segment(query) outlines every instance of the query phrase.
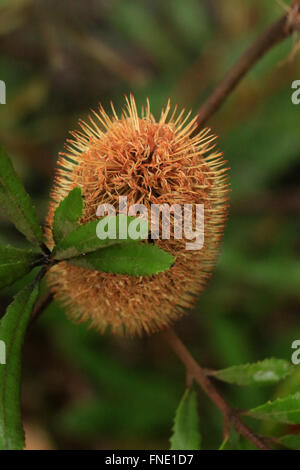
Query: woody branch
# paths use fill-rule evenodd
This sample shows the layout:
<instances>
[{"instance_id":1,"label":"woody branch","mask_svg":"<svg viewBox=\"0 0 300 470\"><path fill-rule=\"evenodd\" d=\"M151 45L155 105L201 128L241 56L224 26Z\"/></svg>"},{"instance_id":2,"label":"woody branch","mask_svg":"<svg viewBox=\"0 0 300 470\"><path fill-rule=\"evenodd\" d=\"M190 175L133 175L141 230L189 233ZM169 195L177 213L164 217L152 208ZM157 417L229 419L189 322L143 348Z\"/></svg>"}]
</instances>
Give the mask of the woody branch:
<instances>
[{"instance_id":1,"label":"woody branch","mask_svg":"<svg viewBox=\"0 0 300 470\"><path fill-rule=\"evenodd\" d=\"M245 52L232 68L228 72L219 84L198 111L197 120L198 127L202 127L208 120L221 106L247 73L265 54L275 46L290 36L295 32L300 30L300 0L295 0L292 4L288 12L271 25Z\"/></svg>"}]
</instances>

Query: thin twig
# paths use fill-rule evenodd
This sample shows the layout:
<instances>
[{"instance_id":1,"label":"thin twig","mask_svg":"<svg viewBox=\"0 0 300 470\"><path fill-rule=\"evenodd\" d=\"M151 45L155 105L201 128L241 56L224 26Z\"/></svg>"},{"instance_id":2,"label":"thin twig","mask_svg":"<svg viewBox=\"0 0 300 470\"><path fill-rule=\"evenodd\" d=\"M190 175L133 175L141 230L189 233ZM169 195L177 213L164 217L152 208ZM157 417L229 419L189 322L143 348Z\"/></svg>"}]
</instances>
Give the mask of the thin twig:
<instances>
[{"instance_id":1,"label":"thin twig","mask_svg":"<svg viewBox=\"0 0 300 470\"><path fill-rule=\"evenodd\" d=\"M51 292L47 292L39 301L36 305L33 311L30 322L29 326L31 326L39 317L48 306L49 306L53 299L53 295Z\"/></svg>"},{"instance_id":2,"label":"thin twig","mask_svg":"<svg viewBox=\"0 0 300 470\"><path fill-rule=\"evenodd\" d=\"M242 56L234 66L233 66L213 92L204 103L198 112L197 121L198 126L202 127L207 121L220 107L229 95L235 88L246 74L259 59L263 56L274 46L288 37L294 32L300 30L300 0L295 0L287 13L269 27Z\"/></svg>"},{"instance_id":3,"label":"thin twig","mask_svg":"<svg viewBox=\"0 0 300 470\"><path fill-rule=\"evenodd\" d=\"M167 342L185 366L188 371L192 374L195 380L223 414L225 426L225 432L228 433L228 424L229 422L235 427L236 431L255 445L258 449L265 450L271 450L265 443L264 440L250 429L239 417L239 413L228 404L220 394L207 376L206 376L204 371L192 356L173 330L169 328L163 335Z\"/></svg>"}]
</instances>

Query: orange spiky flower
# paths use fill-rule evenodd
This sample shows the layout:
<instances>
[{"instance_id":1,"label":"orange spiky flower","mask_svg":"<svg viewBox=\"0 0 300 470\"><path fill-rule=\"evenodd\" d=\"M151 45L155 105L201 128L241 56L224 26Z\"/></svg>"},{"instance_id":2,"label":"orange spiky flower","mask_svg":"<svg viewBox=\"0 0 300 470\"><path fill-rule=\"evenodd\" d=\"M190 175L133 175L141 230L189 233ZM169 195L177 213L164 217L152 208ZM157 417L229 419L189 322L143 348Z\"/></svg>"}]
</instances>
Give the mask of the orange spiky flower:
<instances>
[{"instance_id":1,"label":"orange spiky flower","mask_svg":"<svg viewBox=\"0 0 300 470\"><path fill-rule=\"evenodd\" d=\"M88 322L102 332L109 326L113 332L125 332L132 334L157 331L166 327L192 306L196 295L203 290L214 267L227 211L228 187L226 170L222 154L215 151L215 136L210 135L209 129L196 133L196 117L187 123L190 113L184 118L184 111L177 115L176 108L171 112L170 103L162 110L160 118L157 122L150 112L149 102L139 118L134 98L130 95L126 108L119 118L112 104L112 116L108 115L102 107L89 118L89 123L80 122L82 131L72 133L73 139L68 141L67 152L60 154L47 223L47 240L52 245L51 227L54 211L62 199L75 187L80 187L84 198L84 211L81 223L85 223L96 218L97 207L101 204L110 203L117 209L119 196L127 196L128 204L142 203L148 208L153 204L205 204L204 247L197 251L186 251L184 239L156 240L155 244L175 256L175 264L167 271L154 276L136 277L127 275L103 273L74 266L65 262L59 263L49 271L48 280L56 298L64 303L71 319Z\"/></svg>"}]
</instances>

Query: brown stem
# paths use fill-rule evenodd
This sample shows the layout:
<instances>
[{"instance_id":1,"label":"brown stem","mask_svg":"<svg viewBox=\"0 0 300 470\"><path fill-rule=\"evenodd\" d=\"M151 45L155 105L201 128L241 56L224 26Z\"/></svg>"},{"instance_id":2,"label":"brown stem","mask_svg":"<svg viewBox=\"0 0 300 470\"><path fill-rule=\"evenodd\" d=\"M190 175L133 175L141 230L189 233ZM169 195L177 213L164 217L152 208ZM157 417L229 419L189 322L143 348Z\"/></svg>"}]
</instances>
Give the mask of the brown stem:
<instances>
[{"instance_id":1,"label":"brown stem","mask_svg":"<svg viewBox=\"0 0 300 470\"><path fill-rule=\"evenodd\" d=\"M254 64L274 46L288 37L294 32L300 30L300 0L295 0L292 4L290 11L283 16L268 28L241 57L238 61L229 71L217 87L200 108L197 118L197 124L201 128L207 121L220 107L226 99Z\"/></svg>"},{"instance_id":2,"label":"brown stem","mask_svg":"<svg viewBox=\"0 0 300 470\"><path fill-rule=\"evenodd\" d=\"M164 337L175 353L185 366L188 371L192 374L195 380L223 414L225 425L225 433L228 433L228 422L230 422L235 428L238 433L239 433L255 445L258 449L265 450L271 450L266 445L261 437L255 434L240 418L238 412L229 405L220 394L207 376L206 376L204 371L195 360L173 330L170 329L163 333Z\"/></svg>"},{"instance_id":3,"label":"brown stem","mask_svg":"<svg viewBox=\"0 0 300 470\"><path fill-rule=\"evenodd\" d=\"M53 299L53 295L51 292L47 292L39 301L36 305L33 311L30 322L30 327L33 323L33 322L37 320L37 319L50 304L51 303Z\"/></svg>"},{"instance_id":4,"label":"brown stem","mask_svg":"<svg viewBox=\"0 0 300 470\"><path fill-rule=\"evenodd\" d=\"M41 249L47 256L51 254L51 252L45 243L41 243L40 246Z\"/></svg>"}]
</instances>

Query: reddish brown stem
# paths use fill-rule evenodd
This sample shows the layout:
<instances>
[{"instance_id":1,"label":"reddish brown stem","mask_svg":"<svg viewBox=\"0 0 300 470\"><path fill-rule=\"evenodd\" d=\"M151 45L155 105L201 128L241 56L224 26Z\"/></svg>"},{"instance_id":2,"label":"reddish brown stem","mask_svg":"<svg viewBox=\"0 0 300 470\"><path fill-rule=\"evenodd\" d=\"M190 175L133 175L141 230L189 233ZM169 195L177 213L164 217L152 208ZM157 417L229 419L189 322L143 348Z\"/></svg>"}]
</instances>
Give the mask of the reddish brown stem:
<instances>
[{"instance_id":1,"label":"reddish brown stem","mask_svg":"<svg viewBox=\"0 0 300 470\"><path fill-rule=\"evenodd\" d=\"M255 445L258 449L265 450L270 450L266 445L263 439L252 431L240 418L238 413L228 404L216 389L212 382L208 378L203 370L189 352L185 346L172 329L170 329L163 333L164 337L175 353L185 366L188 371L192 374L195 380L200 386L211 400L212 400L222 413L224 417L225 427L225 432L228 433L228 423L231 423L235 427L236 431Z\"/></svg>"},{"instance_id":2,"label":"reddish brown stem","mask_svg":"<svg viewBox=\"0 0 300 470\"><path fill-rule=\"evenodd\" d=\"M49 306L53 299L53 295L51 292L47 292L39 301L36 305L33 311L30 321L30 326L36 321L48 306Z\"/></svg>"},{"instance_id":3,"label":"reddish brown stem","mask_svg":"<svg viewBox=\"0 0 300 470\"><path fill-rule=\"evenodd\" d=\"M204 103L201 107L198 113L197 122L198 126L202 127L207 121L220 107L246 74L259 59L267 53L271 48L291 35L295 31L300 31L300 0L293 1L290 12L283 16L269 27L242 56L234 66L229 71L213 92Z\"/></svg>"}]
</instances>

